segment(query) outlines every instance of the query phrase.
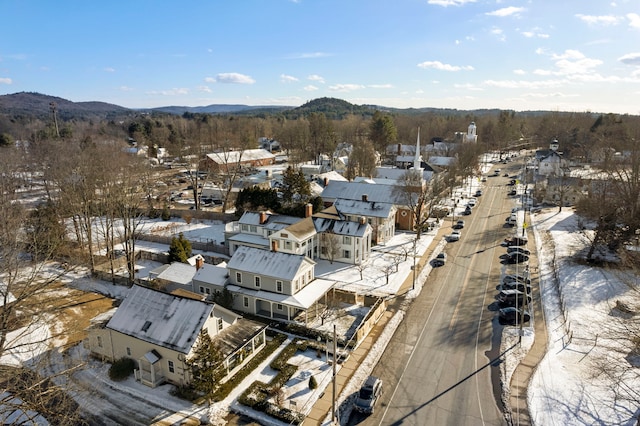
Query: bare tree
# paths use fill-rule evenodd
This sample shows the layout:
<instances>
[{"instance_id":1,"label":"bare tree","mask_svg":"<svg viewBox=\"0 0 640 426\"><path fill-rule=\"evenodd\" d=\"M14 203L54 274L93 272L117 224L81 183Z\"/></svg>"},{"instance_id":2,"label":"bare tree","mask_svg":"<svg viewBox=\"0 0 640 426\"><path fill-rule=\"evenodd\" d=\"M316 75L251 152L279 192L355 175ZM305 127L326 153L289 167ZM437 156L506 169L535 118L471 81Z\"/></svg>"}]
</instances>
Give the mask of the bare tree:
<instances>
[{"instance_id":1,"label":"bare tree","mask_svg":"<svg viewBox=\"0 0 640 426\"><path fill-rule=\"evenodd\" d=\"M332 264L335 258L339 255L341 246L340 241L340 237L333 233L327 232L321 233L321 252L330 262Z\"/></svg>"},{"instance_id":2,"label":"bare tree","mask_svg":"<svg viewBox=\"0 0 640 426\"><path fill-rule=\"evenodd\" d=\"M416 232L417 239L420 239L423 229L435 207L440 203L444 194L446 187L441 176L434 175L429 183L424 181L421 173L409 168L397 185L396 198L396 202L406 206L412 211L413 227Z\"/></svg>"}]
</instances>

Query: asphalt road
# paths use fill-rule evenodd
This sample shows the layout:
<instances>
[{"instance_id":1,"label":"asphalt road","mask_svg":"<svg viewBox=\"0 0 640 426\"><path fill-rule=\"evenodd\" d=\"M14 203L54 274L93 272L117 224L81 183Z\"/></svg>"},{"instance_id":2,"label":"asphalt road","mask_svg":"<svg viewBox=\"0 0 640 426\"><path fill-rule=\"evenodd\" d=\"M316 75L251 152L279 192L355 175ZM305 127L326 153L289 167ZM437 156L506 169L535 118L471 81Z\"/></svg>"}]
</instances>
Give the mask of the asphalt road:
<instances>
[{"instance_id":1,"label":"asphalt road","mask_svg":"<svg viewBox=\"0 0 640 426\"><path fill-rule=\"evenodd\" d=\"M348 424L413 425L506 425L502 407L498 365L503 360L499 349L502 327L497 320L496 288L502 272L512 272L499 259L506 252L500 244L507 237L513 235L514 229L505 225L505 219L515 205L513 198L507 196L507 177L489 177L478 203L470 216L463 216L465 224L460 241L448 243L445 249L448 256L447 265L433 270L420 295L413 303L373 373L383 380L384 390L373 414L367 417L354 413ZM516 162L497 166L513 175L519 171Z\"/></svg>"}]
</instances>

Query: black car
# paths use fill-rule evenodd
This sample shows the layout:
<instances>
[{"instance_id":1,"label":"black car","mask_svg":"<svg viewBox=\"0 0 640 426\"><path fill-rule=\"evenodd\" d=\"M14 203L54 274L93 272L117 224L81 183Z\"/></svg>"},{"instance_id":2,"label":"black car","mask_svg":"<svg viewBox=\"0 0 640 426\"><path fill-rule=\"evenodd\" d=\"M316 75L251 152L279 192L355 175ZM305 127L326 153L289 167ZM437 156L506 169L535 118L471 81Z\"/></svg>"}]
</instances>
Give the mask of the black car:
<instances>
[{"instance_id":1,"label":"black car","mask_svg":"<svg viewBox=\"0 0 640 426\"><path fill-rule=\"evenodd\" d=\"M528 241L527 237L522 237L516 236L514 237L505 239L504 241L504 245L508 247L515 246L523 246L527 245Z\"/></svg>"},{"instance_id":2,"label":"black car","mask_svg":"<svg viewBox=\"0 0 640 426\"><path fill-rule=\"evenodd\" d=\"M446 262L446 254L443 252L442 252L438 254L434 260L433 258L432 264L434 267L438 267L443 266Z\"/></svg>"},{"instance_id":3,"label":"black car","mask_svg":"<svg viewBox=\"0 0 640 426\"><path fill-rule=\"evenodd\" d=\"M358 396L355 402L355 410L362 413L369 414L374 414L375 404L381 393L382 389L382 381L378 378L373 376L369 376L359 391Z\"/></svg>"},{"instance_id":4,"label":"black car","mask_svg":"<svg viewBox=\"0 0 640 426\"><path fill-rule=\"evenodd\" d=\"M529 249L526 248L521 246L511 246L507 248L507 253L518 252L522 253L528 256L529 255L531 254Z\"/></svg>"},{"instance_id":5,"label":"black car","mask_svg":"<svg viewBox=\"0 0 640 426\"><path fill-rule=\"evenodd\" d=\"M517 195L517 191L514 189L513 189L509 191L508 194L509 196L513 196Z\"/></svg>"},{"instance_id":6,"label":"black car","mask_svg":"<svg viewBox=\"0 0 640 426\"><path fill-rule=\"evenodd\" d=\"M464 220L459 220L453 225L453 229L463 229L465 224Z\"/></svg>"},{"instance_id":7,"label":"black car","mask_svg":"<svg viewBox=\"0 0 640 426\"><path fill-rule=\"evenodd\" d=\"M529 260L529 256L519 252L513 252L507 254L506 262L511 264L528 262L527 261Z\"/></svg>"},{"instance_id":8,"label":"black car","mask_svg":"<svg viewBox=\"0 0 640 426\"><path fill-rule=\"evenodd\" d=\"M532 300L530 296L523 292L515 289L510 290L502 290L497 297L498 302L502 306L523 306L525 303L530 304L531 300Z\"/></svg>"},{"instance_id":9,"label":"black car","mask_svg":"<svg viewBox=\"0 0 640 426\"><path fill-rule=\"evenodd\" d=\"M530 315L527 311L523 311L514 307L507 307L499 310L499 320L501 324L506 324L513 325L518 324L522 322L530 322Z\"/></svg>"},{"instance_id":10,"label":"black car","mask_svg":"<svg viewBox=\"0 0 640 426\"><path fill-rule=\"evenodd\" d=\"M500 287L501 290L512 290L514 289L520 291L526 291L529 295L531 292L531 286L522 282L516 281L512 281L505 283L503 282Z\"/></svg>"},{"instance_id":11,"label":"black car","mask_svg":"<svg viewBox=\"0 0 640 426\"><path fill-rule=\"evenodd\" d=\"M466 206L466 207L462 214L465 215L470 215L472 212L472 208L470 206Z\"/></svg>"},{"instance_id":12,"label":"black car","mask_svg":"<svg viewBox=\"0 0 640 426\"><path fill-rule=\"evenodd\" d=\"M520 282L528 284L532 283L528 276L528 273L527 275L517 274L508 274L503 277L503 283L516 282Z\"/></svg>"}]
</instances>

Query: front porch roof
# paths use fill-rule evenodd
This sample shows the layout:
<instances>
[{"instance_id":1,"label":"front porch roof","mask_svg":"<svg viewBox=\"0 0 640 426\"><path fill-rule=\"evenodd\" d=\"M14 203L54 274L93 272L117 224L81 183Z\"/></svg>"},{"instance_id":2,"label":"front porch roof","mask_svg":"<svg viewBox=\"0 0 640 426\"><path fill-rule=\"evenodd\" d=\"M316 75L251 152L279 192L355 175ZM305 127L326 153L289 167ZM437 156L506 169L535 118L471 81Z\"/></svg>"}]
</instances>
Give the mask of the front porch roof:
<instances>
[{"instance_id":1,"label":"front porch roof","mask_svg":"<svg viewBox=\"0 0 640 426\"><path fill-rule=\"evenodd\" d=\"M309 308L329 290L335 283L335 281L316 278L301 290L294 295L290 295L270 292L261 290L253 290L233 285L228 285L227 287L232 293L237 293L272 302L286 305L305 310Z\"/></svg>"},{"instance_id":2,"label":"front porch roof","mask_svg":"<svg viewBox=\"0 0 640 426\"><path fill-rule=\"evenodd\" d=\"M227 240L229 244L233 242L240 243L250 244L262 246L268 248L269 246L269 240L261 236L252 234L240 233L228 238Z\"/></svg>"},{"instance_id":3,"label":"front porch roof","mask_svg":"<svg viewBox=\"0 0 640 426\"><path fill-rule=\"evenodd\" d=\"M240 318L230 326L224 329L215 337L214 341L218 346L225 358L231 355L247 343L263 329L267 327L267 326L261 323L244 318Z\"/></svg>"}]
</instances>

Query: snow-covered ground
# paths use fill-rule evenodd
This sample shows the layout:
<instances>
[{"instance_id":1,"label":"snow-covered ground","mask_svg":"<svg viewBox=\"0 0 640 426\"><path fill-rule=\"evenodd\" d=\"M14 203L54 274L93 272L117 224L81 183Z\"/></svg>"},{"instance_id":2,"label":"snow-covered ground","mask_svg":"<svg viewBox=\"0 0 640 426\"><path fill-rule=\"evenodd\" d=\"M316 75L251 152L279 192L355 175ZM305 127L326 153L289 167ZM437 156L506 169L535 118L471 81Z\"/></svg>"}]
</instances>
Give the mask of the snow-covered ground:
<instances>
[{"instance_id":1,"label":"snow-covered ground","mask_svg":"<svg viewBox=\"0 0 640 426\"><path fill-rule=\"evenodd\" d=\"M584 233L578 231L581 224L569 208L560 213L554 208L533 216L531 225L538 244L542 295L545 317L548 327L548 352L537 369L530 385L529 394L530 411L534 425L637 424L638 406L620 399L613 400L612 384L594 376L595 366L606 357L617 357L608 348L620 345L610 332L612 324L625 317L614 308L618 299L638 307L638 281L621 280L621 275L605 269L586 266L572 261L569 257L586 244ZM135 418L162 419L166 422L178 424L187 416L200 418L206 414L206 407L191 405L170 395L168 385L153 389L143 386L131 379L117 383L109 381L105 365L89 358L82 346L76 346L69 354L74 364L83 366L75 375L77 382L73 390L79 402L86 408L97 414L116 409L136 413ZM359 271L344 264L319 261L316 276L334 279L344 288L359 292L384 295L394 294L411 271L413 235L398 233L387 245L375 249L361 280ZM311 407L330 378L324 357L318 358L313 350L295 355L295 359L302 367L286 386L290 404L302 412ZM147 226L155 232L183 232L187 235L219 241L223 238L223 224L200 222L188 225L184 223L174 226L153 220ZM344 392L353 393L375 364L402 318L401 312L389 322L389 329L384 331L354 376L353 385L347 384ZM128 289L91 279L85 271L76 271L66 277L71 287L121 298ZM512 374L518 359L524 355L532 340L532 329L526 328L521 348L511 353L506 363L507 376ZM211 419L223 425L222 415L229 406L248 412L234 401L240 391L231 394L229 398L211 408ZM248 384L255 380L267 380L273 374L268 370L269 359L242 382ZM416 253L421 255L436 234L432 231L418 242ZM310 374L317 375L320 391L311 392L305 383ZM264 424L280 424L259 413L248 413ZM28 354L22 354L22 362L42 354L42 346ZM390 274L388 283L384 271L386 266L398 263L398 271ZM166 251L169 247L140 242L138 247L147 246ZM628 382L631 388L640 390L640 381L636 372L635 381ZM635 358L620 356L612 362L628 363ZM53 366L61 358L58 349L49 353L54 359ZM473 192L476 182L470 182L464 193ZM504 330L508 339L517 339L517 334ZM0 362L17 362L13 354L10 359L4 358ZM152 264L141 263L140 268L152 268Z\"/></svg>"}]
</instances>

